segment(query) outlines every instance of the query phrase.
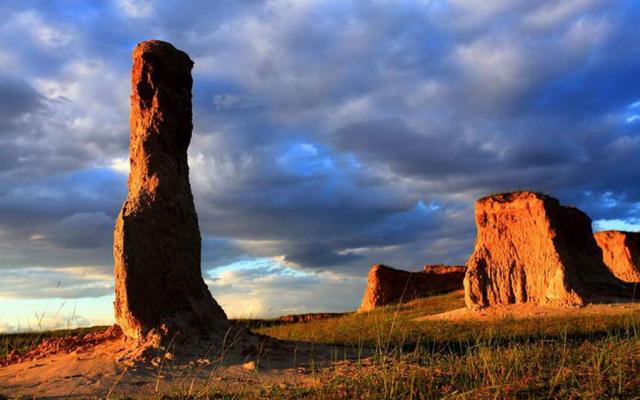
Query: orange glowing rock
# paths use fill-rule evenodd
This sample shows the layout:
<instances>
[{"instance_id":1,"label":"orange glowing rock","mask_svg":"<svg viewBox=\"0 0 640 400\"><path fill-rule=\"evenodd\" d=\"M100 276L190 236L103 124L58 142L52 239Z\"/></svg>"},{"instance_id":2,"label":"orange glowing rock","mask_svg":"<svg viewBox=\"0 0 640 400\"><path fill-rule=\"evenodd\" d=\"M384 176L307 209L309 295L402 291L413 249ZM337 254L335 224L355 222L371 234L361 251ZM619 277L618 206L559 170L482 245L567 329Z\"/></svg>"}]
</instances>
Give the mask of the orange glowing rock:
<instances>
[{"instance_id":1,"label":"orange glowing rock","mask_svg":"<svg viewBox=\"0 0 640 400\"><path fill-rule=\"evenodd\" d=\"M464 281L466 305L473 310L489 306L532 302L543 305L564 306L582 305L589 302L613 301L632 296L632 287L614 276L603 263L591 229L591 220L586 214L574 207L563 206L554 198L538 193L525 191L497 194L477 200L475 213L477 229L477 237L474 250L467 263L467 271Z\"/></svg>"},{"instance_id":2,"label":"orange glowing rock","mask_svg":"<svg viewBox=\"0 0 640 400\"><path fill-rule=\"evenodd\" d=\"M358 310L360 312L367 311L387 305L406 302L429 295L461 289L466 267L462 266L425 265L423 271L411 272L395 269L384 265L376 264L369 271L367 284L361 305Z\"/></svg>"},{"instance_id":3,"label":"orange glowing rock","mask_svg":"<svg viewBox=\"0 0 640 400\"><path fill-rule=\"evenodd\" d=\"M640 232L635 232L615 231L614 230L597 232L594 236L603 253L603 261L615 276L624 281L629 282L640 282Z\"/></svg>"}]
</instances>

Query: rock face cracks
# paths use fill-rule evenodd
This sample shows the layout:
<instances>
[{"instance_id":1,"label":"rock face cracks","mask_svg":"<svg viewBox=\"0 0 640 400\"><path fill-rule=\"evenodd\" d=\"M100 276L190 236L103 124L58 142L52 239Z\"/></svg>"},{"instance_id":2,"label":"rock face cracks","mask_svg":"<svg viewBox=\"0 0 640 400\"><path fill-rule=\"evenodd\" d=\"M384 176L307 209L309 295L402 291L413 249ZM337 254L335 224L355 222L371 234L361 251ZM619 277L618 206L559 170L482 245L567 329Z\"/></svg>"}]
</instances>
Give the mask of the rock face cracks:
<instances>
[{"instance_id":1,"label":"rock face cracks","mask_svg":"<svg viewBox=\"0 0 640 400\"><path fill-rule=\"evenodd\" d=\"M187 152L192 132L192 61L186 53L176 49L169 43L158 41L146 41L137 45L133 52L132 86L130 124L130 173L128 181L128 195L117 219L114 234L115 284L116 296L114 305L117 322L127 337L140 339L153 330L170 334L194 334L206 335L224 328L227 320L225 313L213 298L201 276L201 239L189 179Z\"/></svg>"},{"instance_id":2,"label":"rock face cracks","mask_svg":"<svg viewBox=\"0 0 640 400\"><path fill-rule=\"evenodd\" d=\"M602 262L602 254L593 236L590 217L575 207L563 206L555 198L534 192L514 192L494 195L479 199L476 203L475 215L477 228L477 237L474 249L467 263L467 270L464 281L465 301L468 307L474 309L490 306L530 302L547 305L565 306L582 305L588 302L613 301L617 299L631 297L633 292L632 286L616 278Z\"/></svg>"},{"instance_id":3,"label":"rock face cracks","mask_svg":"<svg viewBox=\"0 0 640 400\"><path fill-rule=\"evenodd\" d=\"M610 231L601 231L594 235L596 241L603 253L603 261L615 276L620 279L627 282L640 282L640 232Z\"/></svg>"},{"instance_id":4,"label":"rock face cracks","mask_svg":"<svg viewBox=\"0 0 640 400\"><path fill-rule=\"evenodd\" d=\"M406 302L433 294L442 293L461 289L465 270L464 266L425 265L423 272L411 272L395 269L384 265L376 264L369 271L367 284L359 312L367 311L390 304Z\"/></svg>"}]
</instances>

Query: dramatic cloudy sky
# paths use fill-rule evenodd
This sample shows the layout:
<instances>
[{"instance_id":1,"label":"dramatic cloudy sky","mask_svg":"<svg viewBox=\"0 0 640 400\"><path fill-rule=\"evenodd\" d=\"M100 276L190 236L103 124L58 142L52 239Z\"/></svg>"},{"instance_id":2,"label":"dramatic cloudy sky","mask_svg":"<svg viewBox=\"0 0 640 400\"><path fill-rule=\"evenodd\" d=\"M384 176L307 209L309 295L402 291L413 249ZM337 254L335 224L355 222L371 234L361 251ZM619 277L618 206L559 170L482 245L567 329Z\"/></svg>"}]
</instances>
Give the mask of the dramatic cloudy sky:
<instances>
[{"instance_id":1,"label":"dramatic cloudy sky","mask_svg":"<svg viewBox=\"0 0 640 400\"><path fill-rule=\"evenodd\" d=\"M112 322L112 227L126 192L130 53L136 42L151 38L168 40L194 58L194 135L190 149L191 177L203 235L203 272L215 296L231 316L256 316L309 311L354 309L359 301L369 265L379 261L411 270L431 262L463 263L474 242L473 200L487 192L524 188L545 191L590 213L596 229L616 227L637 230L640 226L640 12L637 1L582 0L320 1L33 1L0 1L0 330Z\"/></svg>"}]
</instances>

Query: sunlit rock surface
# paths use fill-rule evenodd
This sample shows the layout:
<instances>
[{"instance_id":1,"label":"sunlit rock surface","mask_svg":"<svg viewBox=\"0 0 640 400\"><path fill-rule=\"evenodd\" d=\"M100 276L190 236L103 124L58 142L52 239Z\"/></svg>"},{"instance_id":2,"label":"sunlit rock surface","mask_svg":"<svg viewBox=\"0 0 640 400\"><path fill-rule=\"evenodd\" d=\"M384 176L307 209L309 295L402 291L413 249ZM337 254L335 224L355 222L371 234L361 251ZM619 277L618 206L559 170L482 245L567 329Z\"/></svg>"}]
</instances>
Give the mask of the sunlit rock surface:
<instances>
[{"instance_id":1,"label":"sunlit rock surface","mask_svg":"<svg viewBox=\"0 0 640 400\"><path fill-rule=\"evenodd\" d=\"M367 311L387 305L406 302L433 294L442 293L460 289L466 268L462 266L426 265L422 271L416 272L411 272L395 269L384 265L376 264L369 271L367 284L361 305L358 310L360 312Z\"/></svg>"},{"instance_id":2,"label":"sunlit rock surface","mask_svg":"<svg viewBox=\"0 0 640 400\"><path fill-rule=\"evenodd\" d=\"M640 232L634 232L616 231L613 230L597 232L594 236L603 254L603 261L616 277L627 282L640 282Z\"/></svg>"},{"instance_id":3,"label":"sunlit rock surface","mask_svg":"<svg viewBox=\"0 0 640 400\"><path fill-rule=\"evenodd\" d=\"M128 337L139 339L154 329L164 335L208 334L224 328L227 319L224 312L211 295L201 275L201 238L189 180L189 168L187 162L187 149L190 143L192 131L192 82L191 71L193 63L187 54L174 48L171 44L159 41L146 41L137 45L133 52L132 88L130 123L130 173L128 181L128 196L117 219L114 234L115 284L116 296L114 305L117 323Z\"/></svg>"},{"instance_id":4,"label":"sunlit rock surface","mask_svg":"<svg viewBox=\"0 0 640 400\"><path fill-rule=\"evenodd\" d=\"M557 199L539 193L523 191L497 194L479 199L476 203L475 215L477 228L477 237L474 249L467 263L467 271L464 281L466 305L473 309L490 306L531 302L545 305L562 306L582 305L588 302L610 301L631 297L632 287L616 278L602 262L601 253L593 236L590 217L575 207L561 205Z\"/></svg>"}]
</instances>

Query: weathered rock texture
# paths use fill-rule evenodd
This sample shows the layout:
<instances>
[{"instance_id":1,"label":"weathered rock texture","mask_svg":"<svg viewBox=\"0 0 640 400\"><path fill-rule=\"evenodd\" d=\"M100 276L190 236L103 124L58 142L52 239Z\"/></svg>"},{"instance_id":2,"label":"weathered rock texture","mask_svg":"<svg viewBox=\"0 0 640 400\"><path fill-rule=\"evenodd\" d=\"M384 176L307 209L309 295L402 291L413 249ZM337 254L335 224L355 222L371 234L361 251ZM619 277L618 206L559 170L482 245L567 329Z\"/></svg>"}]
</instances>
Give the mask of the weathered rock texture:
<instances>
[{"instance_id":1,"label":"weathered rock texture","mask_svg":"<svg viewBox=\"0 0 640 400\"><path fill-rule=\"evenodd\" d=\"M376 264L369 271L367 284L361 305L358 310L360 312L367 311L387 305L406 302L429 295L462 289L462 283L466 267L460 266L426 265L423 271L417 272L411 272L395 269L384 265Z\"/></svg>"},{"instance_id":2,"label":"weathered rock texture","mask_svg":"<svg viewBox=\"0 0 640 400\"><path fill-rule=\"evenodd\" d=\"M466 271L466 266L455 265L433 264L427 264L423 266L423 273L437 275L441 275L445 278L450 277L454 282L459 276L461 283Z\"/></svg>"},{"instance_id":3,"label":"weathered rock texture","mask_svg":"<svg viewBox=\"0 0 640 400\"><path fill-rule=\"evenodd\" d=\"M494 195L479 199L476 204L477 237L474 250L467 263L467 271L464 281L466 305L473 309L489 306L530 302L547 305L560 306L582 305L588 302L611 301L632 296L631 286L614 277L601 260L601 252L593 237L590 218L586 214L574 207L560 205L558 200L542 194L531 192L515 192Z\"/></svg>"},{"instance_id":4,"label":"weathered rock texture","mask_svg":"<svg viewBox=\"0 0 640 400\"><path fill-rule=\"evenodd\" d=\"M114 305L117 323L128 337L140 339L153 330L166 334L194 334L207 335L225 326L227 318L224 312L211 295L201 276L201 239L189 179L187 151L192 135L191 74L193 63L187 54L174 48L171 44L159 41L146 41L137 45L133 52L132 91L130 121L130 173L128 181L128 196L117 219L114 234L115 284L116 296Z\"/></svg>"},{"instance_id":5,"label":"weathered rock texture","mask_svg":"<svg viewBox=\"0 0 640 400\"><path fill-rule=\"evenodd\" d=\"M615 276L620 279L627 282L640 282L640 232L610 231L601 231L594 235L596 241L603 253L603 261Z\"/></svg>"}]
</instances>

